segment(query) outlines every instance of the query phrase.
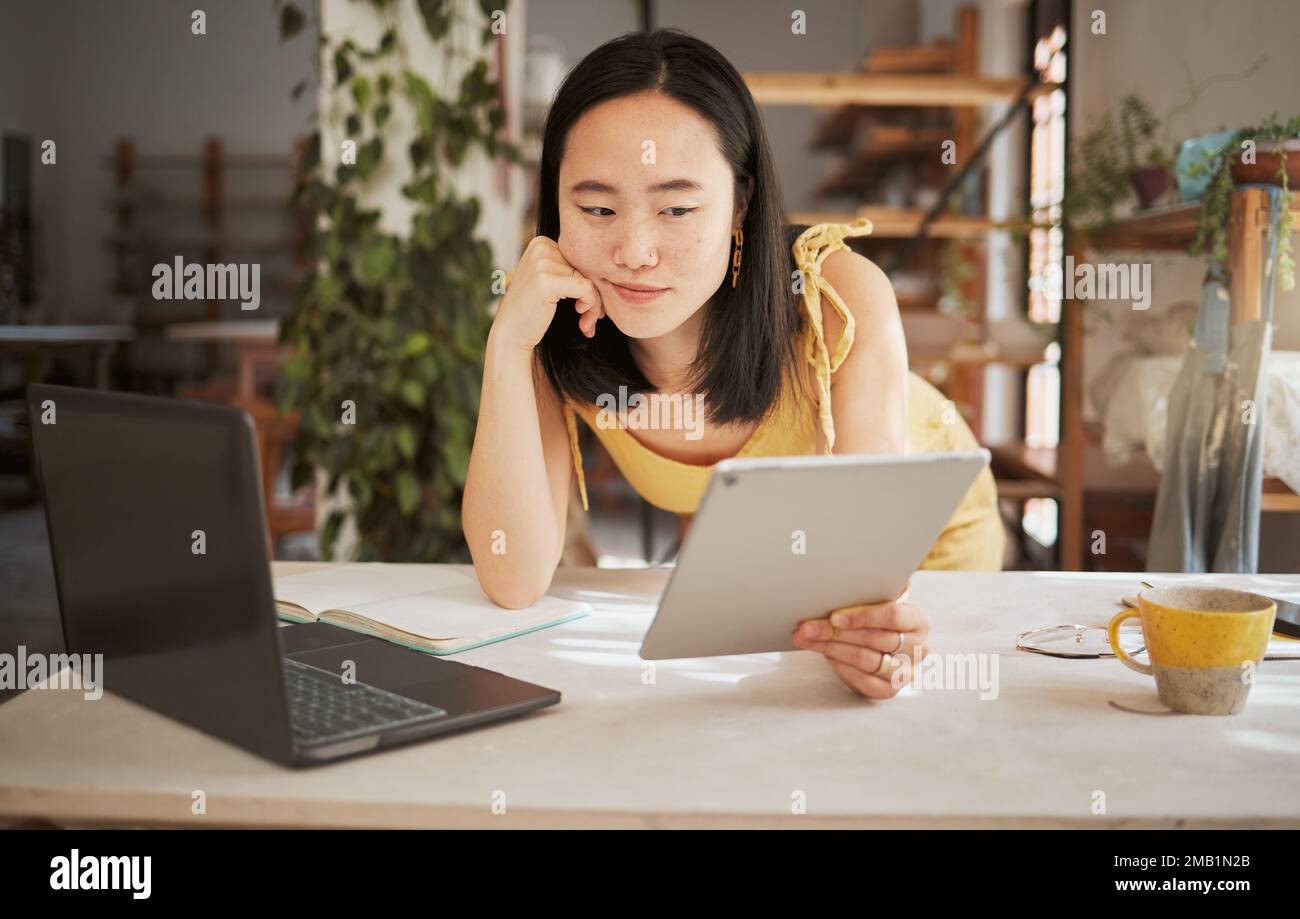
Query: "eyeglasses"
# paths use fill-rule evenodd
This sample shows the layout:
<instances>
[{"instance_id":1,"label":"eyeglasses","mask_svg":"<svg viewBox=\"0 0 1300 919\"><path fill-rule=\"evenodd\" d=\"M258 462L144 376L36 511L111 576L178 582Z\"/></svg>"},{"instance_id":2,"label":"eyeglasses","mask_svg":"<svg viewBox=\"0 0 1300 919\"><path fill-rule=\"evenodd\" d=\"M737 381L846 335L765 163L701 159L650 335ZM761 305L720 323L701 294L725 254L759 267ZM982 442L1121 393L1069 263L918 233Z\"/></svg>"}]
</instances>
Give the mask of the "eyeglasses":
<instances>
[{"instance_id":1,"label":"eyeglasses","mask_svg":"<svg viewBox=\"0 0 1300 919\"><path fill-rule=\"evenodd\" d=\"M1116 656L1110 644L1107 625L1067 624L1026 630L1017 635L1017 650L1057 657L1085 659L1109 658ZM1127 627L1121 626L1120 631L1121 646L1130 657L1146 652L1140 623Z\"/></svg>"},{"instance_id":2,"label":"eyeglasses","mask_svg":"<svg viewBox=\"0 0 1300 919\"><path fill-rule=\"evenodd\" d=\"M1016 650L1062 658L1089 659L1108 658L1116 656L1110 644L1107 625L1067 624L1026 630L1017 635ZM1300 660L1300 641L1274 637L1270 642L1263 660ZM1146 651L1141 626L1136 623L1128 626L1121 625L1119 632L1121 645L1129 656L1134 657Z\"/></svg>"}]
</instances>

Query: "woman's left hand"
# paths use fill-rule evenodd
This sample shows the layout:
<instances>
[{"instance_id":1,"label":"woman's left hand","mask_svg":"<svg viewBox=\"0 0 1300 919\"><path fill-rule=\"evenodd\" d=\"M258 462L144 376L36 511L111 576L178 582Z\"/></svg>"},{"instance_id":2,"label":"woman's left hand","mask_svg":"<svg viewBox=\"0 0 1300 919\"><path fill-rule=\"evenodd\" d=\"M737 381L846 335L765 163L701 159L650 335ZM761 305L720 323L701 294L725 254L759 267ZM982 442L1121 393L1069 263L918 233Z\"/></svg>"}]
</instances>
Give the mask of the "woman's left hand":
<instances>
[{"instance_id":1,"label":"woman's left hand","mask_svg":"<svg viewBox=\"0 0 1300 919\"><path fill-rule=\"evenodd\" d=\"M797 647L822 653L835 671L848 686L865 697L880 700L892 698L910 681L913 654L922 659L927 652L925 644L929 634L929 617L921 607L907 600L910 584L894 600L881 603L848 606L833 610L827 618L803 621L795 631L794 642ZM895 670L900 672L899 678L890 679Z\"/></svg>"}]
</instances>

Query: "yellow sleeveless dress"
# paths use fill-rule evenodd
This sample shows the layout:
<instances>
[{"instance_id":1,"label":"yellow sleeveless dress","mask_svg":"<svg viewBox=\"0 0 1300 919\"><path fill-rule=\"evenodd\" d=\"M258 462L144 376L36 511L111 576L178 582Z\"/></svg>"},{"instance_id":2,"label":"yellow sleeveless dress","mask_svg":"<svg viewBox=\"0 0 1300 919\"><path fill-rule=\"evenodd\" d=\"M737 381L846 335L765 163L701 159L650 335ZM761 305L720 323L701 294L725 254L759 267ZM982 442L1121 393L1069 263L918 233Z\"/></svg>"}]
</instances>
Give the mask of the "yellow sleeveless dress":
<instances>
[{"instance_id":1,"label":"yellow sleeveless dress","mask_svg":"<svg viewBox=\"0 0 1300 919\"><path fill-rule=\"evenodd\" d=\"M804 277L803 301L807 311L804 354L815 375L811 391L818 394L818 406L807 405L792 385L786 385L777 404L757 427L736 456L773 456L802 455L816 453L819 429L824 433L824 453L831 454L835 436L830 397L831 379L853 345L855 320L841 298L821 274L821 264L835 251L848 248L843 238L870 234L872 226L865 217L849 223L822 223L802 232L791 249ZM695 514L706 488L713 466L682 463L652 451L624 428L597 425L598 407L566 400L565 416L583 509L589 507L575 417L581 417L597 436L629 483L651 504L677 514ZM922 562L922 569L1000 570L1005 538L997 507L996 485L988 468L982 470ZM976 449L980 445L955 409L945 412L943 393L912 371L908 376L906 453ZM844 320L844 330L831 356L824 340L821 304L824 297Z\"/></svg>"}]
</instances>

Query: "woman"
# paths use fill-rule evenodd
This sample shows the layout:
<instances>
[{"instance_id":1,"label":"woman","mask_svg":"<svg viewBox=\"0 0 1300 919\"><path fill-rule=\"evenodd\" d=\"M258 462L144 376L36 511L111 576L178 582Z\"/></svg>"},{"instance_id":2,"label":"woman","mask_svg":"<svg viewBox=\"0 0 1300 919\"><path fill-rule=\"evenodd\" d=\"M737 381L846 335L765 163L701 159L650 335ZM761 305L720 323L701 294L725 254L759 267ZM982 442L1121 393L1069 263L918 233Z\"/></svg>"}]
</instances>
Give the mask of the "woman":
<instances>
[{"instance_id":1,"label":"woman","mask_svg":"<svg viewBox=\"0 0 1300 919\"><path fill-rule=\"evenodd\" d=\"M547 590L564 546L567 501L575 476L586 507L575 417L592 426L634 488L655 505L687 516L695 511L714 462L736 455L923 452L975 447L974 437L936 390L909 371L898 307L884 272L846 247L843 238L870 232L868 221L787 230L769 146L756 105L740 75L714 48L675 29L624 35L597 48L571 71L554 98L545 129L540 169L538 229L511 275L489 336L478 422L461 517L480 583L493 602L512 609L529 605ZM924 654L930 619L904 592L895 601L851 607L800 625L795 644L822 653L847 686L870 698L891 698L897 691L890 675L898 669L905 684L913 651ZM921 567L998 569L1003 541L992 477L983 471ZM626 393L661 393L704 406L704 428L610 426L598 407L611 405L622 386Z\"/></svg>"}]
</instances>

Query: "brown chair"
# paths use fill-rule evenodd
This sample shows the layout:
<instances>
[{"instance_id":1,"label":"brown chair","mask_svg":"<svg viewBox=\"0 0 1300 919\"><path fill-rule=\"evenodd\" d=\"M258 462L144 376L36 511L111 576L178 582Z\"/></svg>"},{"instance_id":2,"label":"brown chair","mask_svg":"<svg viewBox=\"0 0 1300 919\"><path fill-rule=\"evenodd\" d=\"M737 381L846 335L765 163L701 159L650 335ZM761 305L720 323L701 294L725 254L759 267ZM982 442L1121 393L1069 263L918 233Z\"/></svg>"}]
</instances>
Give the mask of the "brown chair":
<instances>
[{"instance_id":1,"label":"brown chair","mask_svg":"<svg viewBox=\"0 0 1300 919\"><path fill-rule=\"evenodd\" d=\"M281 413L273 403L260 398L249 399L235 397L229 403L248 413L255 424L260 471L268 529L268 544L274 557L279 537L288 533L313 532L316 525L315 486L304 487L298 494L285 499L276 495L276 482L284 457L284 446L295 438L299 423L298 412Z\"/></svg>"}]
</instances>

